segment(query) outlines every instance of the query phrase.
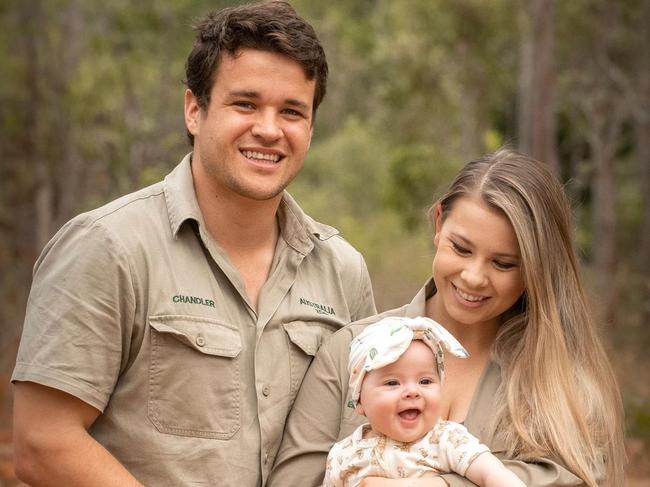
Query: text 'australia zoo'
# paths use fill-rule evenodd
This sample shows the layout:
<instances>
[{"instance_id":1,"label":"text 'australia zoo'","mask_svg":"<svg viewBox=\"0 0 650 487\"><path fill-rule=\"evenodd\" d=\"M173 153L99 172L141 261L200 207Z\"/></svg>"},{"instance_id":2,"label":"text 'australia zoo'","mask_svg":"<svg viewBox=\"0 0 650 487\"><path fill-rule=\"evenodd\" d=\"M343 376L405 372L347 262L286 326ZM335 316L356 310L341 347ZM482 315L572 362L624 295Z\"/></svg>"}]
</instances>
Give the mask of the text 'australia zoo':
<instances>
[{"instance_id":1,"label":"text 'australia zoo'","mask_svg":"<svg viewBox=\"0 0 650 487\"><path fill-rule=\"evenodd\" d=\"M317 313L322 314L333 315L335 314L334 310L331 306L327 306L307 300L303 298L300 298L300 304L306 305L311 307L315 309Z\"/></svg>"}]
</instances>

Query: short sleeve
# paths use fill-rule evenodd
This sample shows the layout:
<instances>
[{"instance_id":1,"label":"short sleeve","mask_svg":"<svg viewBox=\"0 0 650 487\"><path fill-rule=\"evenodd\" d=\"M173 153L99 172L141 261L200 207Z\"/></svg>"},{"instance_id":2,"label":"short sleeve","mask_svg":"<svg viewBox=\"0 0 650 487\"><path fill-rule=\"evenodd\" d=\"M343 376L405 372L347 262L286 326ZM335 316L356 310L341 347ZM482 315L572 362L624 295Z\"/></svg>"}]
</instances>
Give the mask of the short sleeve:
<instances>
[{"instance_id":1,"label":"short sleeve","mask_svg":"<svg viewBox=\"0 0 650 487\"><path fill-rule=\"evenodd\" d=\"M341 480L341 470L339 462L335 460L344 453L342 445L342 441L334 444L328 455L326 465L324 480L323 479L322 487L338 487L342 485Z\"/></svg>"},{"instance_id":2,"label":"short sleeve","mask_svg":"<svg viewBox=\"0 0 650 487\"><path fill-rule=\"evenodd\" d=\"M123 351L128 349L135 309L135 294L131 270L126 253L106 228L82 215L67 223L48 244L35 265L32 287L29 296L23 330L12 381L31 381L67 392L103 412L126 359Z\"/></svg>"},{"instance_id":3,"label":"short sleeve","mask_svg":"<svg viewBox=\"0 0 650 487\"><path fill-rule=\"evenodd\" d=\"M437 423L433 431L432 436L438 445L438 453L440 465L443 470L447 472L455 472L461 475L465 475L466 471L472 462L481 454L485 452L489 452L489 448L485 445L480 443L478 439L474 436L461 424L449 421L442 421Z\"/></svg>"}]
</instances>

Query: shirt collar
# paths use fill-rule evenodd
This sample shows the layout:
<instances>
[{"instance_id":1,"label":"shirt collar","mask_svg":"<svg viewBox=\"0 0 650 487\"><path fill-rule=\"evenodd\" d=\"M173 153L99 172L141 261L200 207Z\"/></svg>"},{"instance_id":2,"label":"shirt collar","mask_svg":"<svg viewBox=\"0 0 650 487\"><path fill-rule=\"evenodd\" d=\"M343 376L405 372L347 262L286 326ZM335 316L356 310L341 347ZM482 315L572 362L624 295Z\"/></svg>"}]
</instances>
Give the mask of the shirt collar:
<instances>
[{"instance_id":1,"label":"shirt collar","mask_svg":"<svg viewBox=\"0 0 650 487\"><path fill-rule=\"evenodd\" d=\"M278 218L281 230L281 234L286 243L294 249L306 256L314 247L312 236L322 241L326 240L339 233L336 229L330 226L317 222L307 215L302 210L288 192L285 191L279 206L278 213Z\"/></svg>"},{"instance_id":2,"label":"shirt collar","mask_svg":"<svg viewBox=\"0 0 650 487\"><path fill-rule=\"evenodd\" d=\"M164 191L172 233L176 239L179 230L185 221L193 220L203 227L204 222L195 193L191 169L191 152L183 158L178 166L164 178ZM338 234L337 230L330 226L317 222L305 214L288 192L284 191L278 210L278 218L282 237L288 245L305 256L314 248L312 236L322 241L326 240Z\"/></svg>"},{"instance_id":3,"label":"shirt collar","mask_svg":"<svg viewBox=\"0 0 650 487\"><path fill-rule=\"evenodd\" d=\"M170 224L173 236L176 238L179 230L183 223L188 220L194 220L203 226L203 220L196 196L194 188L191 170L191 153L188 153L183 159L164 179L164 193L167 206Z\"/></svg>"},{"instance_id":4,"label":"shirt collar","mask_svg":"<svg viewBox=\"0 0 650 487\"><path fill-rule=\"evenodd\" d=\"M436 293L435 283L432 277L430 277L412 300L406 307L404 314L405 317L414 318L420 316L426 316L426 300L428 299Z\"/></svg>"}]
</instances>

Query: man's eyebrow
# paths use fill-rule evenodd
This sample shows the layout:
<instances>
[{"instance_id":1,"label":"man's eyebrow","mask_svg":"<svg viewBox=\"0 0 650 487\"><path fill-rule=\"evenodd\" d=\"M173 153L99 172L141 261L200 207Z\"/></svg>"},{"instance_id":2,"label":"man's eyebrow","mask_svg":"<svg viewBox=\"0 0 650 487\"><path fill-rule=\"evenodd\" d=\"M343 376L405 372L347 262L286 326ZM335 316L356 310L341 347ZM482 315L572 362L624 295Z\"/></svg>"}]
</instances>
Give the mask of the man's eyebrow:
<instances>
[{"instance_id":1,"label":"man's eyebrow","mask_svg":"<svg viewBox=\"0 0 650 487\"><path fill-rule=\"evenodd\" d=\"M286 104L303 110L307 110L309 109L309 105L299 100L295 99L287 99L285 102Z\"/></svg>"},{"instance_id":2,"label":"man's eyebrow","mask_svg":"<svg viewBox=\"0 0 650 487\"><path fill-rule=\"evenodd\" d=\"M227 94L231 97L237 97L254 98L258 98L259 96L258 92L247 90L235 90L237 91L232 91Z\"/></svg>"},{"instance_id":3,"label":"man's eyebrow","mask_svg":"<svg viewBox=\"0 0 650 487\"><path fill-rule=\"evenodd\" d=\"M258 92L250 90L236 90L228 93L228 96L232 98L241 97L243 98L256 99L260 96ZM285 104L294 107L304 110L309 110L309 105L301 100L291 98L285 99Z\"/></svg>"}]
</instances>

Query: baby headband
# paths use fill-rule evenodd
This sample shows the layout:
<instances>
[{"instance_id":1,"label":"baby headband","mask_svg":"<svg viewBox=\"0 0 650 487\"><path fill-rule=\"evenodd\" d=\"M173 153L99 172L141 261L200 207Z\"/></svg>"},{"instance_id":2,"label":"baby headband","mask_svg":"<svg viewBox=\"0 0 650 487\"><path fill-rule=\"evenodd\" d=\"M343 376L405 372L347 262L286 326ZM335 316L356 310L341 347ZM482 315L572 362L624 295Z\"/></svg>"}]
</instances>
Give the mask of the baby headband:
<instances>
[{"instance_id":1,"label":"baby headband","mask_svg":"<svg viewBox=\"0 0 650 487\"><path fill-rule=\"evenodd\" d=\"M412 341L416 339L422 340L432 350L435 357L438 374L442 384L444 376L444 363L442 345L452 355L462 358L466 358L470 355L453 336L440 324L426 317L409 318L403 317L389 317L367 326L363 331L352 340L349 359L348 368L350 374L349 387L351 399L348 403L348 407L355 407L359 399L362 383L365 376L369 371L383 367L397 361L402 354L406 351Z\"/></svg>"}]
</instances>

